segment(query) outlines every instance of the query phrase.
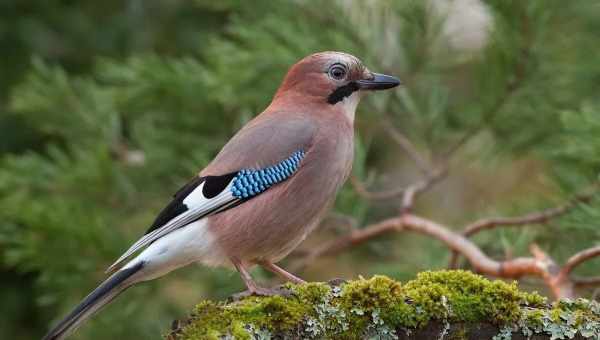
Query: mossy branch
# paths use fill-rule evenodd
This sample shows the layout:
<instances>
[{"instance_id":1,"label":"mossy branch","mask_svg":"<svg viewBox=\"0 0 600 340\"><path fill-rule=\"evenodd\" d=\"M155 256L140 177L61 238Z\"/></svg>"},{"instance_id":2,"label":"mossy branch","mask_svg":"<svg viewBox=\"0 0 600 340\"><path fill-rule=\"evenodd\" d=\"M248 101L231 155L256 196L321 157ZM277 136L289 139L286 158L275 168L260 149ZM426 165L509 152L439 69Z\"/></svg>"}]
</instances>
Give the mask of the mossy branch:
<instances>
[{"instance_id":1,"label":"mossy branch","mask_svg":"<svg viewBox=\"0 0 600 340\"><path fill-rule=\"evenodd\" d=\"M538 294L519 291L515 283L492 281L466 271L421 272L416 279L403 284L383 276L346 282L342 281L332 281L328 283L309 283L301 285L284 285L290 291L290 296L250 297L237 301L218 302L206 301L200 303L188 318L174 323L171 331L166 335L167 339L197 340L202 339L498 339L600 339L600 303L583 299L558 301L551 305Z\"/></svg>"}]
</instances>

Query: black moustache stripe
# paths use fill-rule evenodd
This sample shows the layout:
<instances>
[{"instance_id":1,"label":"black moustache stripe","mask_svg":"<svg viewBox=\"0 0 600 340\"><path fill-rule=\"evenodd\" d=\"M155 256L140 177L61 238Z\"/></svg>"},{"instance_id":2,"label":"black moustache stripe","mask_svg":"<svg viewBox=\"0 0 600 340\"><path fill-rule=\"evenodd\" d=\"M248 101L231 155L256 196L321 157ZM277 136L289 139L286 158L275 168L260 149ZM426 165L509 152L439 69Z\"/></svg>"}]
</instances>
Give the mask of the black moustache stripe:
<instances>
[{"instance_id":1,"label":"black moustache stripe","mask_svg":"<svg viewBox=\"0 0 600 340\"><path fill-rule=\"evenodd\" d=\"M333 105L341 101L345 98L349 96L354 92L360 89L356 82L353 81L345 85L339 87L332 92L328 97L327 101L328 103Z\"/></svg>"}]
</instances>

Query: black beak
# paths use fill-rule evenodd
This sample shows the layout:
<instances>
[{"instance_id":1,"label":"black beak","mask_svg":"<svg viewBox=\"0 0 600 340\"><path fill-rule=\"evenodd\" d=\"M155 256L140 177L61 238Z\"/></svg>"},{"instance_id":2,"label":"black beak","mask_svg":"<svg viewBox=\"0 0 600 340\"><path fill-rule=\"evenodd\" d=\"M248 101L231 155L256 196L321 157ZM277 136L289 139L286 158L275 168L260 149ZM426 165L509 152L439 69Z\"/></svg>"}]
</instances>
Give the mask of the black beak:
<instances>
[{"instance_id":1,"label":"black beak","mask_svg":"<svg viewBox=\"0 0 600 340\"><path fill-rule=\"evenodd\" d=\"M394 77L387 75L375 73L372 73L373 78L369 79L363 79L356 81L356 82L361 90L383 90L393 88L401 84L400 80Z\"/></svg>"}]
</instances>

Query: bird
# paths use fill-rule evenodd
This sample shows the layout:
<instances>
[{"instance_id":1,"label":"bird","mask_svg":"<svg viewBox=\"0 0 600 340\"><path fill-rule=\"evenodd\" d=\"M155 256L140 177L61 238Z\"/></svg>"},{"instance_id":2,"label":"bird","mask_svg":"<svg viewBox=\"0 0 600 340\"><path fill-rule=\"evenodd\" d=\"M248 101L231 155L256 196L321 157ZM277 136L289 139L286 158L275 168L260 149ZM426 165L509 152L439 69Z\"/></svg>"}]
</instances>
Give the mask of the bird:
<instances>
[{"instance_id":1,"label":"bird","mask_svg":"<svg viewBox=\"0 0 600 340\"><path fill-rule=\"evenodd\" d=\"M356 107L366 92L394 88L402 83L396 77L372 72L355 56L341 52L326 51L308 55L291 66L267 108L242 127L224 146L210 163L174 194L173 198L159 214L145 234L108 268L107 273L111 275L88 295L63 319L45 335L44 340L64 339L74 332L79 326L125 290L133 285L160 277L176 269L192 263L233 268L240 274L249 294L262 295L278 294L277 289L262 287L255 282L249 272L251 267L260 266L289 282L300 284L304 280L276 265L287 255L317 226L333 203L337 192L350 174L354 150L354 122Z\"/></svg>"}]
</instances>

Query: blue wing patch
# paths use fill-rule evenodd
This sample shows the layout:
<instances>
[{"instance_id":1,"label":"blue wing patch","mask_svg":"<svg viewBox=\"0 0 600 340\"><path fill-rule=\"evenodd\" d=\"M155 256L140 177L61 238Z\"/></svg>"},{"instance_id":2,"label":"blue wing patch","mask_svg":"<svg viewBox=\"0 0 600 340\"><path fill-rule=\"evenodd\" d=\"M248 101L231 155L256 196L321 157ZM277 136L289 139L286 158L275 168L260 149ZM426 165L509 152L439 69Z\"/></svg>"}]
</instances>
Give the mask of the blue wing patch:
<instances>
[{"instance_id":1,"label":"blue wing patch","mask_svg":"<svg viewBox=\"0 0 600 340\"><path fill-rule=\"evenodd\" d=\"M215 176L196 177L189 182L184 186L174 195L173 199L160 213L145 234L147 234L159 228L177 216L189 210L189 207L185 205L183 201L189 195L199 186L204 183L202 192L205 198L210 199L215 197L228 187L229 183L234 182L230 189L234 198L243 200L251 198L263 192L272 186L285 180L294 174L297 170L306 152L300 150L293 153L291 156L277 164L263 169L245 169L225 175ZM226 208L231 208L236 205L230 205ZM223 211L228 209L218 209L219 212Z\"/></svg>"},{"instance_id":2,"label":"blue wing patch","mask_svg":"<svg viewBox=\"0 0 600 340\"><path fill-rule=\"evenodd\" d=\"M239 171L233 179L233 184L231 187L231 191L234 197L241 199L249 199L263 192L273 185L281 182L292 176L297 170L306 152L301 150L295 152L288 158L273 166L262 169L246 169Z\"/></svg>"}]
</instances>

